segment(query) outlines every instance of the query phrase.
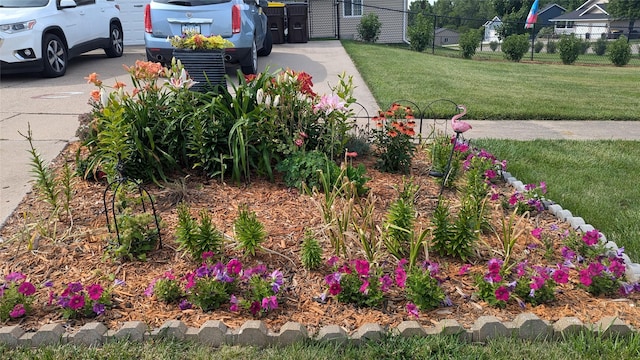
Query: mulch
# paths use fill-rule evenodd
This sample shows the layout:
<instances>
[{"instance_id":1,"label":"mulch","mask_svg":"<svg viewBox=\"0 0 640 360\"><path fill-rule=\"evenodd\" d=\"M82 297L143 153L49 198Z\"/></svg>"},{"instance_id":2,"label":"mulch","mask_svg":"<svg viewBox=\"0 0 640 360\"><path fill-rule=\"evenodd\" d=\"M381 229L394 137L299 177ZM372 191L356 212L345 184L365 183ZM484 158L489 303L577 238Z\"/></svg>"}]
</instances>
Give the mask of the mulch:
<instances>
[{"instance_id":1,"label":"mulch","mask_svg":"<svg viewBox=\"0 0 640 360\"><path fill-rule=\"evenodd\" d=\"M287 188L279 178L272 182L256 178L249 184L233 184L191 173L177 176L176 181L163 187L148 185L147 190L153 195L162 224L161 229L163 247L151 252L146 261L119 261L105 255L106 243L115 236L107 231L103 201L104 183L79 180L75 183L72 204L73 224L64 215L57 223L57 237L52 239L34 235L38 217L47 213L47 204L37 198L34 192L29 193L0 231L5 243L0 243L0 274L5 275L13 271L23 272L36 285L52 280L55 292L60 293L69 282L110 284L115 279L124 280L124 284L113 289L113 307L94 319L65 320L54 305L47 305L48 289L40 286L33 314L18 320L8 320L4 325L20 324L26 331L34 331L47 323L62 323L70 332L90 321L102 321L109 329L117 329L126 321L144 321L149 327L159 327L168 320L182 320L187 326L198 327L208 320L219 320L232 328L239 328L244 322L254 319L246 310L238 313L228 311L228 307L206 313L197 308L181 311L174 305L166 305L143 294L149 283L169 270L181 275L194 270L198 265L179 250L174 238L177 220L176 203L180 200L187 201L194 216L203 208L210 212L214 225L229 237L233 238L233 224L240 205L246 204L265 226L269 236L263 246L270 251L260 251L255 257L244 256L230 240L225 249L226 258L238 257L246 266L262 263L269 269L281 269L285 279L283 300L278 309L261 318L273 332L289 321L302 323L311 334L326 325L337 324L351 332L366 323L377 323L385 327L393 327L405 320L415 320L404 309L406 300L398 293L390 292L381 308L359 308L330 299L325 303L318 302L318 297L325 290L324 277L332 271L327 264L316 271L306 271L299 261L300 246L306 229L319 229L323 224L314 200L295 189ZM559 285L555 302L534 307L509 303L505 309L494 308L476 297L473 274L485 272L487 260L496 256L502 247L494 233L481 234L475 256L467 262L472 266L468 275L457 275L464 262L431 254L429 259L440 264L443 288L454 305L422 312L417 320L424 326L432 326L443 319L454 319L469 329L479 316L492 315L503 321L512 321L519 313L528 312L552 322L564 317L575 317L586 323L593 323L606 316L616 316L636 328L640 328L640 312L636 306L639 299L637 295L620 299L595 298L573 284ZM429 163L423 152L418 152L410 175L420 187L416 202L418 227L427 228L441 188L436 180L428 175ZM403 175L382 173L374 169L372 158L364 158L356 161L365 163L370 180L367 185L376 197L376 218L382 223L385 211L398 194L396 189L403 181ZM516 258L540 262L549 261L531 245L538 241L529 234L531 229L556 224L562 228L569 228L546 211L529 219L515 250ZM71 143L51 165L59 168L64 160L73 162L78 143ZM497 204L491 212L491 221L498 230L502 213ZM334 254L329 241L319 236L326 260ZM455 212L457 194L447 189L444 194L449 199ZM500 191L506 195L511 194L512 188L500 183ZM360 257L353 242L349 247L352 258ZM388 266L396 263L386 259Z\"/></svg>"}]
</instances>

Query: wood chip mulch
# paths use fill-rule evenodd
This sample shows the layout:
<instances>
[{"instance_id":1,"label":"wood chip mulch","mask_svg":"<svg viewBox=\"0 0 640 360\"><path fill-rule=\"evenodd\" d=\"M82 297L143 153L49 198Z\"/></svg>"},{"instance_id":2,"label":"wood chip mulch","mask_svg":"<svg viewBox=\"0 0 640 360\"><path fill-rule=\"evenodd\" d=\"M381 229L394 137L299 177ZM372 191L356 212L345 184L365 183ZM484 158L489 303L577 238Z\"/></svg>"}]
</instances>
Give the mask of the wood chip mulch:
<instances>
[{"instance_id":1,"label":"wood chip mulch","mask_svg":"<svg viewBox=\"0 0 640 360\"><path fill-rule=\"evenodd\" d=\"M377 323L385 327L393 327L405 320L414 320L404 308L405 301L401 294L390 293L382 308L359 308L330 299L325 303L318 302L318 296L325 290L324 277L332 271L326 264L316 271L307 271L301 265L298 252L306 229L320 230L322 222L316 203L309 197L287 187L278 178L274 183L254 178L250 184L235 185L191 174L177 176L175 182L164 187L148 186L148 190L154 197L162 224L161 231L163 247L150 253L146 261L121 262L105 255L107 241L115 235L107 232L103 201L104 183L81 181L75 183L72 204L73 225L64 215L57 223L57 239L39 237L35 228L39 215L47 213L47 205L38 199L33 192L29 193L0 231L0 274L5 275L13 271L23 272L35 284L43 285L48 279L54 282L53 290L60 293L69 282L110 284L115 279L123 280L125 284L113 288L113 307L95 319L64 320L55 305L47 305L49 289L39 286L37 300L32 315L18 320L10 320L1 325L21 325L26 331L35 331L48 322L62 323L70 332L90 321L102 321L109 329L117 329L126 321L144 321L149 327L158 327L168 320L177 319L192 327L198 327L208 320L219 320L236 329L253 317L246 311L235 313L225 308L207 313L195 308L183 311L174 305L166 305L143 294L149 283L169 270L180 276L198 267L188 256L176 250L175 227L177 222L176 201L187 201L195 217L201 209L209 210L216 228L233 238L233 224L240 205L245 204L256 213L268 232L268 240L262 245L270 251L262 251L254 257L245 257L230 240L226 248L226 258L239 257L246 267L263 262L269 270L280 269L285 275L285 295L280 307L262 319L273 332L289 321L301 322L312 334L324 325L337 324L351 332L366 323ZM593 323L605 316L616 316L635 328L640 328L640 312L637 307L638 295L619 299L595 298L572 284L559 286L556 301L535 307L528 305L524 309L512 302L504 309L493 308L473 295L475 288L472 274L485 272L488 258L497 256L501 246L495 234L485 233L478 242L476 256L468 262L472 265L468 275L457 275L464 262L431 254L429 259L440 264L443 287L454 305L420 313L418 321L425 326L432 326L442 319L454 319L469 329L479 316L492 315L503 321L511 321L521 312L529 312L551 322L573 315L585 323ZM440 189L434 178L428 176L429 162L417 155L411 175L420 187L417 199L418 223L423 228L428 228ZM368 186L377 199L376 216L381 224L386 210L397 195L396 187L402 183L402 176L374 170L373 159L359 159L367 166ZM518 259L529 258L531 262L545 261L544 257L529 246L537 240L530 235L530 230L537 226L547 228L552 224L569 228L547 212L542 212L529 220L514 253ZM59 167L63 161L72 161L79 143L72 143L51 166ZM327 260L333 253L329 240L319 236ZM492 222L497 229L502 215L497 206L491 213ZM454 191L444 190L455 210L456 196ZM353 242L349 247L352 258L360 257ZM501 192L511 195L512 189L502 183Z\"/></svg>"}]
</instances>

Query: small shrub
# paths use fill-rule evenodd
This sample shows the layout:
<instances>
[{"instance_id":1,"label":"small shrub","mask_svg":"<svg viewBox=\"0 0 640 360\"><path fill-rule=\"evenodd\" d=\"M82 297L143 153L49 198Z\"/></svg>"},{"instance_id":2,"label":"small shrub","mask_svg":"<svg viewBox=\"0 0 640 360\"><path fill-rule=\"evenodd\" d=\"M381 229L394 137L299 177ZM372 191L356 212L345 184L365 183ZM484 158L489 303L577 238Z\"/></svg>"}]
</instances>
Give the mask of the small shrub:
<instances>
[{"instance_id":1,"label":"small shrub","mask_svg":"<svg viewBox=\"0 0 640 360\"><path fill-rule=\"evenodd\" d=\"M541 41L537 41L536 43L535 41L534 49L535 53L540 53L544 47L544 43Z\"/></svg>"},{"instance_id":2,"label":"small shrub","mask_svg":"<svg viewBox=\"0 0 640 360\"><path fill-rule=\"evenodd\" d=\"M459 40L459 44L463 58L467 59L471 59L475 55L477 47L478 47L481 40L481 36L478 30L469 30L461 35Z\"/></svg>"},{"instance_id":3,"label":"small shrub","mask_svg":"<svg viewBox=\"0 0 640 360\"><path fill-rule=\"evenodd\" d=\"M360 22L357 27L358 34L365 42L374 43L377 41L381 32L381 23L376 13L369 13L361 17Z\"/></svg>"},{"instance_id":4,"label":"small shrub","mask_svg":"<svg viewBox=\"0 0 640 360\"><path fill-rule=\"evenodd\" d=\"M352 304L361 307L373 307L381 305L383 300L383 293L381 288L380 279L370 267L370 263L365 260L357 259L339 267L335 267L335 272L325 277L325 281L328 287L328 293L336 298L339 302Z\"/></svg>"},{"instance_id":5,"label":"small shrub","mask_svg":"<svg viewBox=\"0 0 640 360\"><path fill-rule=\"evenodd\" d=\"M580 43L580 54L584 55L585 54L586 54L588 50L591 46L591 43L587 40L581 40Z\"/></svg>"},{"instance_id":6,"label":"small shrub","mask_svg":"<svg viewBox=\"0 0 640 360\"><path fill-rule=\"evenodd\" d=\"M627 65L631 58L631 50L630 46L627 41L626 37L623 34L620 38L609 44L608 49L608 56L612 63L616 66L622 66Z\"/></svg>"},{"instance_id":7,"label":"small shrub","mask_svg":"<svg viewBox=\"0 0 640 360\"><path fill-rule=\"evenodd\" d=\"M119 239L113 240L107 247L107 251L111 253L114 257L125 260L132 260L137 259L145 262L147 253L155 249L159 238L159 229L155 227L155 220L152 214L148 213L139 213L132 216L129 210L115 217L118 223Z\"/></svg>"},{"instance_id":8,"label":"small shrub","mask_svg":"<svg viewBox=\"0 0 640 360\"><path fill-rule=\"evenodd\" d=\"M202 210L200 214L200 224L190 214L188 205L184 202L179 204L177 208L178 222L176 229L176 241L179 245L179 250L183 250L190 254L193 260L200 261L204 252L221 253L224 238L221 232L212 223L210 214L206 210Z\"/></svg>"},{"instance_id":9,"label":"small shrub","mask_svg":"<svg viewBox=\"0 0 640 360\"><path fill-rule=\"evenodd\" d=\"M321 183L319 178L318 171L320 170L329 175L330 183L334 183L338 177L340 170L339 166L333 161L327 157L327 155L319 151L315 150L306 152L298 151L293 154L279 163L275 168L284 174L284 180L287 186L302 189L304 184L309 188L320 187Z\"/></svg>"},{"instance_id":10,"label":"small shrub","mask_svg":"<svg viewBox=\"0 0 640 360\"><path fill-rule=\"evenodd\" d=\"M557 43L554 41L551 41L547 42L547 53L550 54L555 54L557 49Z\"/></svg>"},{"instance_id":11,"label":"small shrub","mask_svg":"<svg viewBox=\"0 0 640 360\"><path fill-rule=\"evenodd\" d=\"M436 277L438 270L438 264L432 263L428 263L428 267L424 269L422 268L414 268L409 271L405 286L406 287L407 299L414 304L421 310L430 310L441 306L446 297L444 291L439 285L439 281Z\"/></svg>"},{"instance_id":12,"label":"small shrub","mask_svg":"<svg viewBox=\"0 0 640 360\"><path fill-rule=\"evenodd\" d=\"M503 41L502 46L502 51L506 59L516 62L520 61L528 50L529 48L529 36L525 34L520 35L510 35Z\"/></svg>"},{"instance_id":13,"label":"small shrub","mask_svg":"<svg viewBox=\"0 0 640 360\"><path fill-rule=\"evenodd\" d=\"M261 244L266 238L267 234L263 224L258 219L255 212L249 210L246 205L241 205L239 208L239 212L234 224L234 228L236 239L239 243L239 247L245 251L245 253L255 256L256 250L260 249Z\"/></svg>"},{"instance_id":14,"label":"small shrub","mask_svg":"<svg viewBox=\"0 0 640 360\"><path fill-rule=\"evenodd\" d=\"M489 44L491 50L494 52L496 51L499 45L500 44L496 41L491 41Z\"/></svg>"},{"instance_id":15,"label":"small shrub","mask_svg":"<svg viewBox=\"0 0 640 360\"><path fill-rule=\"evenodd\" d=\"M159 301L169 304L173 303L177 303L184 295L180 282L169 270L160 278L155 281L153 287L153 293Z\"/></svg>"},{"instance_id":16,"label":"small shrub","mask_svg":"<svg viewBox=\"0 0 640 360\"><path fill-rule=\"evenodd\" d=\"M595 43L593 47L595 55L601 56L605 54L607 46L607 42L605 39L601 38L600 37Z\"/></svg>"},{"instance_id":17,"label":"small shrub","mask_svg":"<svg viewBox=\"0 0 640 360\"><path fill-rule=\"evenodd\" d=\"M304 237L301 248L301 261L304 267L311 270L316 269L320 266L322 259L322 249L310 230L307 230Z\"/></svg>"},{"instance_id":18,"label":"small shrub","mask_svg":"<svg viewBox=\"0 0 640 360\"><path fill-rule=\"evenodd\" d=\"M432 42L432 38L433 34L432 29L432 25L430 19L426 17L422 13L418 13L413 24L408 29L408 35L410 43L410 48L415 51L420 52L424 51Z\"/></svg>"},{"instance_id":19,"label":"small shrub","mask_svg":"<svg viewBox=\"0 0 640 360\"><path fill-rule=\"evenodd\" d=\"M573 64L577 59L581 51L582 47L582 41L572 34L573 35L562 35L558 43L558 48L560 55L563 64L568 65Z\"/></svg>"}]
</instances>

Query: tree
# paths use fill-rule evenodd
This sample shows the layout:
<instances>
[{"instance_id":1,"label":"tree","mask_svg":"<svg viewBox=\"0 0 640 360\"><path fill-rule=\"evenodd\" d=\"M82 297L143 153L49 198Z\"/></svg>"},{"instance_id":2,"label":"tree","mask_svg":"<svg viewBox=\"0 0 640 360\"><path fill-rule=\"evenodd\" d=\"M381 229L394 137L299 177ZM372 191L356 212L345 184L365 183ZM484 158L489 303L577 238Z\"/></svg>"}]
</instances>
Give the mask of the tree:
<instances>
[{"instance_id":1,"label":"tree","mask_svg":"<svg viewBox=\"0 0 640 360\"><path fill-rule=\"evenodd\" d=\"M408 35L411 49L420 52L424 51L424 49L432 43L433 31L433 25L431 22L430 17L425 17L422 13L418 13L415 19L413 24L408 28Z\"/></svg>"},{"instance_id":2,"label":"tree","mask_svg":"<svg viewBox=\"0 0 640 360\"><path fill-rule=\"evenodd\" d=\"M382 25L376 13L370 13L363 16L360 22L357 27L358 33L362 39L366 42L374 43L377 41L381 31L380 29Z\"/></svg>"},{"instance_id":3,"label":"tree","mask_svg":"<svg viewBox=\"0 0 640 360\"><path fill-rule=\"evenodd\" d=\"M630 34L634 27L636 19L640 19L640 0L610 0L608 4L607 10L612 17L616 19L623 20L629 20L628 30Z\"/></svg>"},{"instance_id":4,"label":"tree","mask_svg":"<svg viewBox=\"0 0 640 360\"><path fill-rule=\"evenodd\" d=\"M504 24L497 30L500 38L503 39L510 35L527 33L525 28L524 30L524 24L529 11L534 1L535 0L493 0L494 9ZM541 3L539 9L540 9L542 5Z\"/></svg>"}]
</instances>

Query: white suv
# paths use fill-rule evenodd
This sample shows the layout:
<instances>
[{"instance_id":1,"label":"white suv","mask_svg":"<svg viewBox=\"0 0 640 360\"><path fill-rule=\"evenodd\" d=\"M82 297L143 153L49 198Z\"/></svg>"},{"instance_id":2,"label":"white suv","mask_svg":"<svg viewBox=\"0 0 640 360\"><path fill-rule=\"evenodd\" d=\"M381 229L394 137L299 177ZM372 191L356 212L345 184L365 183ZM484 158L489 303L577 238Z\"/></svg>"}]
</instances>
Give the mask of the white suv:
<instances>
[{"instance_id":1,"label":"white suv","mask_svg":"<svg viewBox=\"0 0 640 360\"><path fill-rule=\"evenodd\" d=\"M96 49L103 49L108 57L122 57L124 47L122 26L119 17L120 9L114 0L0 0L0 74L23 72L41 72L44 77L56 77L63 76L67 69L69 59Z\"/></svg>"}]
</instances>

